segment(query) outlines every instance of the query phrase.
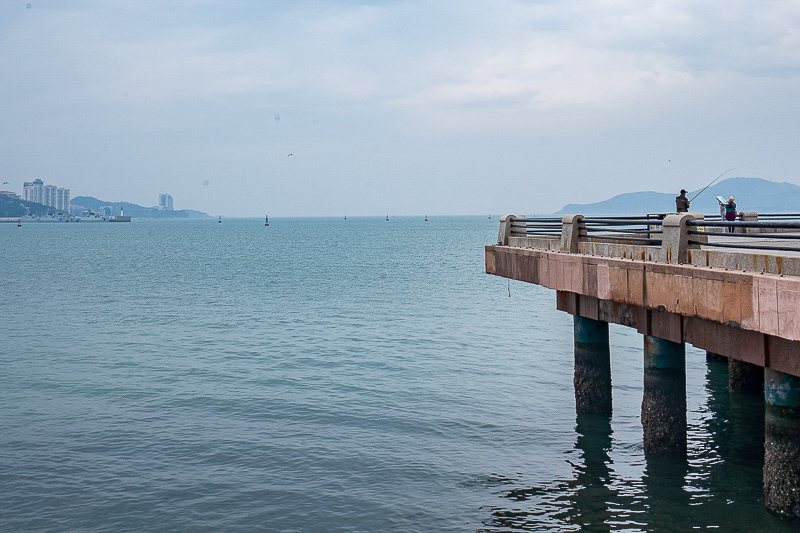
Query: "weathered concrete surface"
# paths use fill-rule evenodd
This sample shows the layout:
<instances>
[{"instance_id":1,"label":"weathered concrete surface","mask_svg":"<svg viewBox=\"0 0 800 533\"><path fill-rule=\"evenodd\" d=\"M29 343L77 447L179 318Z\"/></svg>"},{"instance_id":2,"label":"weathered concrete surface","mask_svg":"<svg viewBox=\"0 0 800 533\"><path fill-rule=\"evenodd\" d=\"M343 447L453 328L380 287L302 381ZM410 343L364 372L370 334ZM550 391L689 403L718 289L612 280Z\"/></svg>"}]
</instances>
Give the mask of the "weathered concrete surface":
<instances>
[{"instance_id":1,"label":"weathered concrete surface","mask_svg":"<svg viewBox=\"0 0 800 533\"><path fill-rule=\"evenodd\" d=\"M644 335L644 381L641 420L643 428L643 442L645 452L649 454L685 454L687 441L686 437L687 417L685 358L685 347L683 343L677 343L651 336Z\"/></svg>"},{"instance_id":2,"label":"weathered concrete surface","mask_svg":"<svg viewBox=\"0 0 800 533\"><path fill-rule=\"evenodd\" d=\"M800 279L756 272L727 271L715 268L604 257L493 245L486 247L486 273L541 285L561 292L556 298L560 309L585 317L628 325L644 333L676 342L685 341L704 349L739 360L800 376Z\"/></svg>"},{"instance_id":3,"label":"weathered concrete surface","mask_svg":"<svg viewBox=\"0 0 800 533\"><path fill-rule=\"evenodd\" d=\"M779 514L800 517L800 378L773 371L765 370L765 462L763 471L765 504L768 509Z\"/></svg>"},{"instance_id":4,"label":"weathered concrete surface","mask_svg":"<svg viewBox=\"0 0 800 533\"><path fill-rule=\"evenodd\" d=\"M579 316L574 316L574 351L575 355L574 376L574 385L576 404L576 412L582 414L590 413L612 415L612 393L608 323Z\"/></svg>"}]
</instances>

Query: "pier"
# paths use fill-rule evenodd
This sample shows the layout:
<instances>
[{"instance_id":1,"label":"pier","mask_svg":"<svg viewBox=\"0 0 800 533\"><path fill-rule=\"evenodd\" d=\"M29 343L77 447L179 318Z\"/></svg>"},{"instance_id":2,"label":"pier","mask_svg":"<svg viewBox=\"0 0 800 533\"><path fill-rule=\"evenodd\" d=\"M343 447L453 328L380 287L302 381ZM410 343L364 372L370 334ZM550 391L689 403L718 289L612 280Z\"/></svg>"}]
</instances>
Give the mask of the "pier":
<instances>
[{"instance_id":1,"label":"pier","mask_svg":"<svg viewBox=\"0 0 800 533\"><path fill-rule=\"evenodd\" d=\"M556 218L527 218L523 215L507 215L501 218L497 243L485 247L486 273L543 286L555 290L557 308L574 316L574 383L576 412L612 415L612 379L608 324L615 323L636 329L643 337L643 396L641 418L645 455L686 454L687 436L685 342L706 350L709 360L728 359L730 392L741 394L765 394L764 496L766 508L781 515L800 516L800 216L744 212L733 222L700 213L658 214L624 217L586 217L577 214Z\"/></svg>"}]
</instances>

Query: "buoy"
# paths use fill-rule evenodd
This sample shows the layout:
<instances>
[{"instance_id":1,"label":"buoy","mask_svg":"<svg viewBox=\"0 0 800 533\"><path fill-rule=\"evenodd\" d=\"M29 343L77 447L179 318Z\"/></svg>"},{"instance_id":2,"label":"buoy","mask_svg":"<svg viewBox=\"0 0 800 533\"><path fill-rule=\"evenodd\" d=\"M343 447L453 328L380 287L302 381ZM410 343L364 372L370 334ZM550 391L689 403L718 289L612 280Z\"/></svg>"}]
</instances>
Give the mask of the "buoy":
<instances>
[{"instance_id":1,"label":"buoy","mask_svg":"<svg viewBox=\"0 0 800 533\"><path fill-rule=\"evenodd\" d=\"M265 226L269 226L270 225L268 221L268 216L265 215Z\"/></svg>"},{"instance_id":2,"label":"buoy","mask_svg":"<svg viewBox=\"0 0 800 533\"><path fill-rule=\"evenodd\" d=\"M17 227L21 227L21 219L18 219L18 222Z\"/></svg>"},{"instance_id":3,"label":"buoy","mask_svg":"<svg viewBox=\"0 0 800 533\"><path fill-rule=\"evenodd\" d=\"M488 219L491 220L491 216L489 213Z\"/></svg>"},{"instance_id":4,"label":"buoy","mask_svg":"<svg viewBox=\"0 0 800 533\"><path fill-rule=\"evenodd\" d=\"M389 221L389 217L387 214L386 219L386 221Z\"/></svg>"},{"instance_id":5,"label":"buoy","mask_svg":"<svg viewBox=\"0 0 800 533\"><path fill-rule=\"evenodd\" d=\"M218 223L221 223L221 215L218 220Z\"/></svg>"},{"instance_id":6,"label":"buoy","mask_svg":"<svg viewBox=\"0 0 800 533\"><path fill-rule=\"evenodd\" d=\"M425 217L424 221L428 221L428 218L426 214Z\"/></svg>"}]
</instances>

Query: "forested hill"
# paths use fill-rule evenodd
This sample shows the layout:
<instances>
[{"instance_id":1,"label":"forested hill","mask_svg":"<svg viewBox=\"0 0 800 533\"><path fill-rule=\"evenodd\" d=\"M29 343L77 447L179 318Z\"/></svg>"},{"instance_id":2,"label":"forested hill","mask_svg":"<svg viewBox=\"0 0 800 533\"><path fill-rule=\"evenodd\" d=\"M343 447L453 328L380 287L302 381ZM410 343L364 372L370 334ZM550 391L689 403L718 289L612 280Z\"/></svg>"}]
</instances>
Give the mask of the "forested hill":
<instances>
[{"instance_id":1,"label":"forested hill","mask_svg":"<svg viewBox=\"0 0 800 533\"><path fill-rule=\"evenodd\" d=\"M6 195L0 194L0 217L22 217L28 214L36 216L45 216L57 212L54 208L40 204L12 198Z\"/></svg>"},{"instance_id":2,"label":"forested hill","mask_svg":"<svg viewBox=\"0 0 800 533\"><path fill-rule=\"evenodd\" d=\"M754 211L763 213L800 212L800 187L791 183L770 181L758 178L745 178L737 177L723 180L713 185L706 190L692 203L690 211L698 211L709 214L719 212L716 196L727 197L731 195L735 196L738 211ZM675 197L679 193L680 185L676 185L676 190L668 193L650 192L637 192L621 194L600 202L585 204L568 204L555 214L612 215L619 215L670 212L675 210ZM690 199L699 192L699 189L686 194Z\"/></svg>"},{"instance_id":3,"label":"forested hill","mask_svg":"<svg viewBox=\"0 0 800 533\"><path fill-rule=\"evenodd\" d=\"M112 215L119 215L121 207L124 211L124 214L136 218L166 219L169 218L212 218L207 214L199 211L189 210L162 210L152 207L145 207L135 204L127 202L112 202L100 200L93 197L81 196L77 196L70 201L73 206L78 206L100 213L101 208L108 206L112 208Z\"/></svg>"}]
</instances>

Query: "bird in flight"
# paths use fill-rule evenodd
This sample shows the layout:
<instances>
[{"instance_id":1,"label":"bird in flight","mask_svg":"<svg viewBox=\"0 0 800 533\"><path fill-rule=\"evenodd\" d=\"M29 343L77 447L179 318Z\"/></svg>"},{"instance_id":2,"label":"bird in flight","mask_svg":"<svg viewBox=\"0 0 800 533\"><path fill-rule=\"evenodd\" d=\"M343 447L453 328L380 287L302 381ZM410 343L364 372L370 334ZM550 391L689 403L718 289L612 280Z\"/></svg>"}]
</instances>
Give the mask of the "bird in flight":
<instances>
[{"instance_id":1,"label":"bird in flight","mask_svg":"<svg viewBox=\"0 0 800 533\"><path fill-rule=\"evenodd\" d=\"M288 156L292 156L293 154L294 153L289 153Z\"/></svg>"},{"instance_id":2,"label":"bird in flight","mask_svg":"<svg viewBox=\"0 0 800 533\"><path fill-rule=\"evenodd\" d=\"M2 183L4 184L3 185L7 184L10 182L6 181Z\"/></svg>"}]
</instances>

